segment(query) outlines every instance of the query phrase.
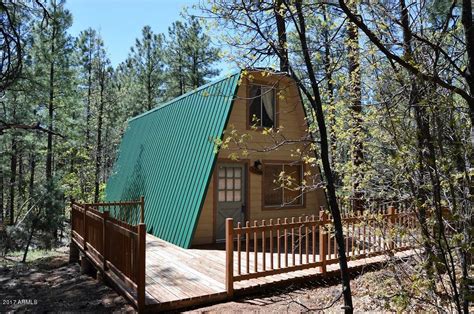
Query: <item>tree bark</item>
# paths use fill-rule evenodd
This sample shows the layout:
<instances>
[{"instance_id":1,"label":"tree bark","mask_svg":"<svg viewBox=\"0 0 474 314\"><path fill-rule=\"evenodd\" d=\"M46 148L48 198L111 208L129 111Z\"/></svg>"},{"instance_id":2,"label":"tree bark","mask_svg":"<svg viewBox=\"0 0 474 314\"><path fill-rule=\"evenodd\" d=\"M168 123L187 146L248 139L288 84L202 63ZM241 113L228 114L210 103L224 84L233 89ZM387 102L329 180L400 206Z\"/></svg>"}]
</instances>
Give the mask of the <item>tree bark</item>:
<instances>
[{"instance_id":1,"label":"tree bark","mask_svg":"<svg viewBox=\"0 0 474 314\"><path fill-rule=\"evenodd\" d=\"M104 71L100 75L100 94L98 115L97 130L96 160L95 171L95 187L94 200L96 203L99 201L100 191L100 177L102 161L102 130L103 118L104 100L104 96L106 69L99 69L100 72Z\"/></svg>"},{"instance_id":2,"label":"tree bark","mask_svg":"<svg viewBox=\"0 0 474 314\"><path fill-rule=\"evenodd\" d=\"M466 47L467 57L466 80L469 87L471 99L467 99L470 110L471 128L471 145L474 146L474 27L473 23L472 0L463 0L462 5L462 16L461 20L464 30Z\"/></svg>"},{"instance_id":3,"label":"tree bark","mask_svg":"<svg viewBox=\"0 0 474 314\"><path fill-rule=\"evenodd\" d=\"M1 152L0 157L0 224L4 224L5 220L4 205L4 181L3 162L3 153L4 155L3 148L1 145L0 147Z\"/></svg>"},{"instance_id":4,"label":"tree bark","mask_svg":"<svg viewBox=\"0 0 474 314\"><path fill-rule=\"evenodd\" d=\"M11 147L10 172L9 193L10 193L9 202L9 225L13 225L15 220L15 187L16 183L17 163L17 141L14 135L12 136Z\"/></svg>"},{"instance_id":5,"label":"tree bark","mask_svg":"<svg viewBox=\"0 0 474 314\"><path fill-rule=\"evenodd\" d=\"M46 177L47 181L51 181L53 176L53 141L54 113L54 99L55 95L54 90L55 68L55 51L56 29L56 21L52 20L52 31L50 48L51 58L50 62L49 81L49 90L48 113L49 122L48 125L48 130L51 132L48 132L47 143L46 170ZM54 11L57 8L53 5ZM52 13L55 14L55 12Z\"/></svg>"},{"instance_id":6,"label":"tree bark","mask_svg":"<svg viewBox=\"0 0 474 314\"><path fill-rule=\"evenodd\" d=\"M89 42L88 61L89 63L87 68L88 78L88 90L87 94L86 113L86 146L89 147L90 141L90 126L91 110L92 88L92 55L95 43L93 42L94 38L92 38L92 32L90 32L89 35Z\"/></svg>"},{"instance_id":7,"label":"tree bark","mask_svg":"<svg viewBox=\"0 0 474 314\"><path fill-rule=\"evenodd\" d=\"M361 84L360 61L360 52L358 28L354 23L348 22L347 27L348 59L349 85L350 105L352 116L352 128L353 140L351 149L352 151L352 164L353 168L352 181L352 207L355 212L363 210L363 194L360 187L361 182L363 178L363 171L361 167L363 163L363 159L362 118ZM352 5L353 9L357 15L357 5Z\"/></svg>"},{"instance_id":8,"label":"tree bark","mask_svg":"<svg viewBox=\"0 0 474 314\"><path fill-rule=\"evenodd\" d=\"M327 88L329 96L328 104L329 110L328 108L329 119L328 119L330 139L330 153L331 161L334 162L336 154L337 146L337 139L335 126L336 124L336 114L334 100L334 92L335 88L333 82L331 64L331 45L329 35L329 31L327 26L328 21L327 10L325 5L322 6L323 14L323 20L327 25L322 29L324 41L324 67L326 78L327 84ZM337 174L333 172L335 184L337 181Z\"/></svg>"},{"instance_id":9,"label":"tree bark","mask_svg":"<svg viewBox=\"0 0 474 314\"><path fill-rule=\"evenodd\" d=\"M277 49L279 50L279 54L278 52L280 63L280 71L288 73L289 72L288 57L287 41L285 20L284 15L285 9L283 5L283 0L277 0L274 7L274 11L277 29L278 43Z\"/></svg>"},{"instance_id":10,"label":"tree bark","mask_svg":"<svg viewBox=\"0 0 474 314\"><path fill-rule=\"evenodd\" d=\"M33 202L34 188L35 175L36 165L36 157L34 152L32 152L30 156L30 162L29 171L30 175L29 180L29 186L28 191L29 203L28 208L31 208L32 205L34 201Z\"/></svg>"}]
</instances>

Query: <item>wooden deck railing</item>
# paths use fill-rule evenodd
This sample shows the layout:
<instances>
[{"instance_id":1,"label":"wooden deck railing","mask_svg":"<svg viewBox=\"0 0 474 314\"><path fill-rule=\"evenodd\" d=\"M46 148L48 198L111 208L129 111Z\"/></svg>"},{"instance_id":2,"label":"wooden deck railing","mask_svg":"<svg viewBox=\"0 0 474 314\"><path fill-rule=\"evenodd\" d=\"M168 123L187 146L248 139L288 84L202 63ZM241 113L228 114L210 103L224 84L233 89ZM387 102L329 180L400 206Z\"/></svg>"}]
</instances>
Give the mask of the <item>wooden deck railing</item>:
<instances>
[{"instance_id":1,"label":"wooden deck railing","mask_svg":"<svg viewBox=\"0 0 474 314\"><path fill-rule=\"evenodd\" d=\"M255 221L251 226L247 221L244 227L240 223L234 228L232 217L226 220L226 288L228 295L232 297L234 282L310 268L319 267L322 273L326 273L326 266L338 262L337 244L334 235L332 218L321 209L319 217L311 216L287 219L270 220L268 223L264 220L260 222ZM416 220L412 212L398 210L392 206L366 215L344 214L342 218L343 223L346 252L349 260L359 259L409 249L410 245L409 233L405 232L408 228L413 228Z\"/></svg>"},{"instance_id":2,"label":"wooden deck railing","mask_svg":"<svg viewBox=\"0 0 474 314\"><path fill-rule=\"evenodd\" d=\"M144 202L142 197L140 201L87 204L72 203L71 218L71 240L95 265L103 274L116 283L122 291L139 310L144 309L145 299L145 262L146 228L144 222ZM140 223L133 225L110 216L109 208L118 209L118 213L125 212L121 207L135 207L139 209ZM128 289L132 289L136 296L129 293ZM104 211L98 211L100 207Z\"/></svg>"}]
</instances>

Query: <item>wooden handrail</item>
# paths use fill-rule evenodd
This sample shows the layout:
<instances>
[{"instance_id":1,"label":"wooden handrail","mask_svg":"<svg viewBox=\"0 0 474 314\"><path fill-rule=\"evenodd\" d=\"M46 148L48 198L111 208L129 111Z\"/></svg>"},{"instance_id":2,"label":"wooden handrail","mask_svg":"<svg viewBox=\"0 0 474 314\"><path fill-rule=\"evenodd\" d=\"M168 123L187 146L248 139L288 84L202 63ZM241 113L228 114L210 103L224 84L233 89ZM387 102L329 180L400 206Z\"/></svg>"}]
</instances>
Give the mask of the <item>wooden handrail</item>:
<instances>
[{"instance_id":1,"label":"wooden handrail","mask_svg":"<svg viewBox=\"0 0 474 314\"><path fill-rule=\"evenodd\" d=\"M114 282L118 278L122 283L118 286L128 298L130 294L121 287L126 286L136 289L136 296L131 300L140 313L145 309L145 277L146 255L146 226L143 222L135 226L113 218L107 210L103 212L93 209L99 207L140 205L140 221L144 221L144 199L142 196L139 201L129 202L118 202L87 204L71 203L71 238L75 245L80 248L93 264ZM120 252L113 252L111 248L120 248Z\"/></svg>"},{"instance_id":2,"label":"wooden handrail","mask_svg":"<svg viewBox=\"0 0 474 314\"><path fill-rule=\"evenodd\" d=\"M287 219L278 219L275 225L271 219L268 224L264 219L260 222L254 221L251 226L249 220L243 224L239 222L235 228L231 218L226 218L226 289L228 296L232 296L234 282L273 275L298 270L319 267L322 274L327 273L327 265L338 262L337 243L332 230L333 221L330 215L321 208L319 217L309 216ZM349 260L358 259L385 254L389 251L397 251L409 249L411 244L407 239L399 236L395 239L388 239L384 238L386 227L392 228L396 226L412 228L416 222L414 212L399 211L394 207L388 207L373 215L360 215L344 213L341 218L345 229L344 236L347 256ZM234 243L237 239L236 252L234 256ZM238 259L234 267L234 260L235 255Z\"/></svg>"}]
</instances>

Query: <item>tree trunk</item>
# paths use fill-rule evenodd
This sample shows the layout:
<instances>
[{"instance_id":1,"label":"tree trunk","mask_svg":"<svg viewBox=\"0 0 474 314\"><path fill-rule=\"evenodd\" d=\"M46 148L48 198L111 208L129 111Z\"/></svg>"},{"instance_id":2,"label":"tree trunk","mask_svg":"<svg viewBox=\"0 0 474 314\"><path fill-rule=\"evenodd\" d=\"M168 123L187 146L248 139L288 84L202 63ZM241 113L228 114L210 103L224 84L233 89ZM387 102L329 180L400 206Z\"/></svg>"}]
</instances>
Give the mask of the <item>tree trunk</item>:
<instances>
[{"instance_id":1,"label":"tree trunk","mask_svg":"<svg viewBox=\"0 0 474 314\"><path fill-rule=\"evenodd\" d=\"M277 0L274 9L275 18L276 22L277 30L278 41L278 45L280 65L280 71L288 73L289 72L288 59L287 39L286 32L285 18L284 14L286 10L283 4L283 0Z\"/></svg>"},{"instance_id":2,"label":"tree trunk","mask_svg":"<svg viewBox=\"0 0 474 314\"><path fill-rule=\"evenodd\" d=\"M34 232L35 232L35 222L33 222L31 227L27 242L25 247L24 254L22 259L22 263L25 263L26 261L27 256L29 248L30 247Z\"/></svg>"},{"instance_id":3,"label":"tree trunk","mask_svg":"<svg viewBox=\"0 0 474 314\"><path fill-rule=\"evenodd\" d=\"M100 95L98 116L97 129L96 161L95 170L95 187L94 200L96 203L99 201L100 189L100 177L102 161L102 138L101 140L102 135L103 113L104 102L105 74L106 69L103 69L104 73L100 83ZM98 71L102 71L101 69Z\"/></svg>"},{"instance_id":4,"label":"tree trunk","mask_svg":"<svg viewBox=\"0 0 474 314\"><path fill-rule=\"evenodd\" d=\"M363 169L361 169L363 161L362 114L361 91L360 55L359 37L357 25L348 21L347 28L348 63L350 105L352 117L352 129L353 139L351 149L353 171L352 176L352 207L355 212L363 210L363 194L360 185L363 178ZM357 6L353 4L353 10L357 13Z\"/></svg>"},{"instance_id":5,"label":"tree trunk","mask_svg":"<svg viewBox=\"0 0 474 314\"><path fill-rule=\"evenodd\" d=\"M89 147L90 141L90 124L91 110L92 88L92 52L94 45L92 35L90 32L89 37L89 49L88 62L89 62L87 70L88 72L88 91L87 95L86 112L86 146Z\"/></svg>"},{"instance_id":6,"label":"tree trunk","mask_svg":"<svg viewBox=\"0 0 474 314\"><path fill-rule=\"evenodd\" d=\"M4 217L5 219L4 208L4 181L3 162L3 153L4 155L3 148L3 144L0 148L2 150L0 156L0 224L2 224L5 222Z\"/></svg>"},{"instance_id":7,"label":"tree trunk","mask_svg":"<svg viewBox=\"0 0 474 314\"><path fill-rule=\"evenodd\" d=\"M180 95L183 95L185 93L184 82L183 76L182 73L182 67L181 64L178 68L179 76L179 83Z\"/></svg>"},{"instance_id":8,"label":"tree trunk","mask_svg":"<svg viewBox=\"0 0 474 314\"><path fill-rule=\"evenodd\" d=\"M304 15L302 9L302 0L297 0L295 4L299 27L299 39L303 53L305 66L310 80L313 93L313 97L309 97L308 99L316 113L316 118L320 135L320 140L321 156L324 173L326 180L327 195L329 199L329 206L333 219L335 231L335 236L338 248L339 262L342 283L343 287L344 309L346 312L353 313L352 297L351 293L349 272L347 263L347 259L345 251L345 243L344 239L342 221L336 196L336 192L333 177L329 156L329 149L328 138L324 115L322 107L322 102L314 69L312 63L306 37L306 28Z\"/></svg>"},{"instance_id":9,"label":"tree trunk","mask_svg":"<svg viewBox=\"0 0 474 314\"><path fill-rule=\"evenodd\" d=\"M11 147L10 172L10 181L9 186L10 190L9 205L9 224L13 226L15 219L15 187L16 183L17 163L17 142L15 137L14 135L12 136Z\"/></svg>"},{"instance_id":10,"label":"tree trunk","mask_svg":"<svg viewBox=\"0 0 474 314\"><path fill-rule=\"evenodd\" d=\"M23 202L25 194L25 188L24 171L23 154L21 150L20 151L18 155L18 201Z\"/></svg>"},{"instance_id":11,"label":"tree trunk","mask_svg":"<svg viewBox=\"0 0 474 314\"><path fill-rule=\"evenodd\" d=\"M322 6L323 14L323 20L326 25L322 30L324 39L324 67L329 97L328 104L328 113L329 117L328 119L330 139L330 155L332 163L334 163L336 154L337 147L336 124L336 114L334 100L334 90L335 88L333 82L331 66L331 45L329 36L328 23L328 18L325 4ZM337 175L335 172L333 172L335 184L338 182Z\"/></svg>"},{"instance_id":12,"label":"tree trunk","mask_svg":"<svg viewBox=\"0 0 474 314\"><path fill-rule=\"evenodd\" d=\"M471 145L474 146L474 27L473 23L472 0L462 0L462 16L461 20L464 30L465 39L467 56L466 80L469 87L470 94L471 98L468 103L470 109L471 129Z\"/></svg>"},{"instance_id":13,"label":"tree trunk","mask_svg":"<svg viewBox=\"0 0 474 314\"><path fill-rule=\"evenodd\" d=\"M29 184L28 193L29 199L29 203L28 208L32 208L31 207L34 202L33 198L34 192L35 169L36 167L36 157L34 152L32 152L30 156L30 167L29 171L30 173Z\"/></svg>"},{"instance_id":14,"label":"tree trunk","mask_svg":"<svg viewBox=\"0 0 474 314\"><path fill-rule=\"evenodd\" d=\"M50 62L49 85L49 94L48 111L49 123L48 130L49 130L47 138L47 145L46 168L46 177L47 181L51 181L53 176L53 172L52 168L53 162L53 136L54 106L54 96L55 98L54 90L55 68L54 56L55 52L55 44L56 32L55 21L52 21L53 24L51 40L50 51L52 58Z\"/></svg>"}]
</instances>

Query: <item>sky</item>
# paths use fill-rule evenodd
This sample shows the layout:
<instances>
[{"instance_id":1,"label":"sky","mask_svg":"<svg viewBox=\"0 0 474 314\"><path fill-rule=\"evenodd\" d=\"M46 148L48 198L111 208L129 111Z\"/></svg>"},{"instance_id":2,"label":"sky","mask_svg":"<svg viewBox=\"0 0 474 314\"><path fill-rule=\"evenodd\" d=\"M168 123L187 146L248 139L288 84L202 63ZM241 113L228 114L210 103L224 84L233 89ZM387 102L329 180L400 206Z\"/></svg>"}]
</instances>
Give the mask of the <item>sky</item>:
<instances>
[{"instance_id":1,"label":"sky","mask_svg":"<svg viewBox=\"0 0 474 314\"><path fill-rule=\"evenodd\" d=\"M191 7L194 4L199 3L199 0L68 0L65 7L73 14L73 24L69 31L71 35L77 36L79 32L90 27L99 31L104 40L107 49L113 66L115 66L126 59L130 50L130 47L134 45L136 38L140 37L143 26L150 25L152 29L155 33L167 33L169 27L172 23L180 18L180 13L185 6Z\"/></svg>"}]
</instances>

